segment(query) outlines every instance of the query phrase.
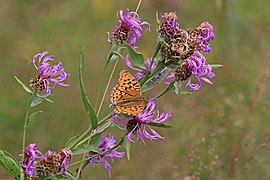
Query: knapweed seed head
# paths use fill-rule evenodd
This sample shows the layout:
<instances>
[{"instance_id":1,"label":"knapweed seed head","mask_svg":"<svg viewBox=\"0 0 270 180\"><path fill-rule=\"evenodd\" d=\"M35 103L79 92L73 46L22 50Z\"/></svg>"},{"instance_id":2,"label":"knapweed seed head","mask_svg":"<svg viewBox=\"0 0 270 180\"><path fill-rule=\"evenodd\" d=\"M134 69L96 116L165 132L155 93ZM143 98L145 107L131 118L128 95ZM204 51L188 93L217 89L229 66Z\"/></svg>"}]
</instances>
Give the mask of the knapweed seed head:
<instances>
[{"instance_id":1,"label":"knapweed seed head","mask_svg":"<svg viewBox=\"0 0 270 180\"><path fill-rule=\"evenodd\" d=\"M100 163L104 163L105 168L107 171L110 178L111 176L111 166L109 163L109 157L112 161L114 157L115 158L121 158L126 154L123 152L116 151L121 147L119 146L114 149L105 153L105 154L97 156L91 159L90 162L91 163L92 163L94 167L98 162ZM113 135L110 134L107 136L102 135L101 138L101 142L99 146L98 145L98 150L100 153L104 153L106 151L111 149L116 145L116 141ZM96 155L96 153L91 153L87 156L90 157Z\"/></svg>"},{"instance_id":2,"label":"knapweed seed head","mask_svg":"<svg viewBox=\"0 0 270 180\"><path fill-rule=\"evenodd\" d=\"M39 53L34 56L32 62L34 66L37 70L38 71L38 75L36 78L32 78L30 81L30 86L35 92L39 93L43 91L47 94L50 95L51 93L51 89L58 85L66 87L70 85L66 83L65 85L64 80L70 75L66 73L62 62L58 62L58 64L54 65L50 65L50 61L54 60L54 56L50 55L49 56L47 51L43 52Z\"/></svg>"},{"instance_id":3,"label":"knapweed seed head","mask_svg":"<svg viewBox=\"0 0 270 180\"><path fill-rule=\"evenodd\" d=\"M136 43L136 40L141 38L142 34L142 25L146 25L147 26L146 30L149 31L150 29L150 24L147 22L142 20L139 15L135 12L131 12L128 8L125 13L123 10L120 10L118 14L117 15L119 18L120 23L116 26L115 27L113 33L112 31L111 40L113 42L117 42L121 44L122 44L125 42L126 42L132 46Z\"/></svg>"}]
</instances>

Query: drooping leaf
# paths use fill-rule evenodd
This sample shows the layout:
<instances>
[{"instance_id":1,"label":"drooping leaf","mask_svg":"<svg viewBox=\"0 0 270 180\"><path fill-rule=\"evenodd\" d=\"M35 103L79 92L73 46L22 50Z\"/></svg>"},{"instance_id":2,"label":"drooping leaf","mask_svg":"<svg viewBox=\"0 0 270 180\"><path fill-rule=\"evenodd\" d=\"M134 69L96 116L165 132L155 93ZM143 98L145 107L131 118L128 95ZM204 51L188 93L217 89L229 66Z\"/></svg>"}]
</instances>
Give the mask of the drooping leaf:
<instances>
[{"instance_id":1,"label":"drooping leaf","mask_svg":"<svg viewBox=\"0 0 270 180\"><path fill-rule=\"evenodd\" d=\"M127 159L130 160L131 145L131 143L128 139L126 135L123 142L123 145L126 151Z\"/></svg>"},{"instance_id":2,"label":"drooping leaf","mask_svg":"<svg viewBox=\"0 0 270 180\"><path fill-rule=\"evenodd\" d=\"M32 90L27 86L18 78L15 76L14 76L16 80L23 88L27 93L32 93Z\"/></svg>"},{"instance_id":3,"label":"drooping leaf","mask_svg":"<svg viewBox=\"0 0 270 180\"><path fill-rule=\"evenodd\" d=\"M138 67L142 69L146 69L146 67L144 61L145 59L142 54L136 51L127 43L126 46L129 54L129 58L130 62L134 67Z\"/></svg>"},{"instance_id":4,"label":"drooping leaf","mask_svg":"<svg viewBox=\"0 0 270 180\"><path fill-rule=\"evenodd\" d=\"M211 64L212 69L214 69L219 68L224 66L220 64L219 64Z\"/></svg>"},{"instance_id":5,"label":"drooping leaf","mask_svg":"<svg viewBox=\"0 0 270 180\"><path fill-rule=\"evenodd\" d=\"M37 119L38 117L42 112L43 111L37 111L33 113L29 116L28 124L27 122L27 127L30 128L34 123Z\"/></svg>"},{"instance_id":6,"label":"drooping leaf","mask_svg":"<svg viewBox=\"0 0 270 180\"><path fill-rule=\"evenodd\" d=\"M163 128L172 128L173 126L169 124L161 123L163 124L151 122L147 125Z\"/></svg>"},{"instance_id":7,"label":"drooping leaf","mask_svg":"<svg viewBox=\"0 0 270 180\"><path fill-rule=\"evenodd\" d=\"M87 145L83 145L85 146L83 147L89 151L99 154L99 151L97 147L91 144Z\"/></svg>"},{"instance_id":8,"label":"drooping leaf","mask_svg":"<svg viewBox=\"0 0 270 180\"><path fill-rule=\"evenodd\" d=\"M82 75L82 71L84 68L84 48L82 48L80 56L79 76L80 84L81 93L84 106L90 120L90 122L93 128L96 128L98 126L98 122L96 114L94 109L87 96L83 81Z\"/></svg>"},{"instance_id":9,"label":"drooping leaf","mask_svg":"<svg viewBox=\"0 0 270 180\"><path fill-rule=\"evenodd\" d=\"M0 150L0 165L5 169L17 180L21 179L20 178L20 168L19 164L15 158L7 152L2 150Z\"/></svg>"}]
</instances>

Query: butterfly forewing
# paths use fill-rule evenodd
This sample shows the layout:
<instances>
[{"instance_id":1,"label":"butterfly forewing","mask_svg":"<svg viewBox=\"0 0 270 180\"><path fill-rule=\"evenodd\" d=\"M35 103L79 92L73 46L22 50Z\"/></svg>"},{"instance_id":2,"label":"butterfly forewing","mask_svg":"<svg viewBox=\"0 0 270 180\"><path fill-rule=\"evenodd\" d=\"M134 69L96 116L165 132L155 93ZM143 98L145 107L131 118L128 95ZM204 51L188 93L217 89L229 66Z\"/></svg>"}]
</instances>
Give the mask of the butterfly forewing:
<instances>
[{"instance_id":1,"label":"butterfly forewing","mask_svg":"<svg viewBox=\"0 0 270 180\"><path fill-rule=\"evenodd\" d=\"M137 115L143 112L143 111L145 107L145 102L143 96L142 98L142 93L141 88L138 82L134 77L132 74L125 70L120 71L120 76L118 82L118 83L114 88L111 94L111 101L115 108L115 112L119 114L123 113L131 115Z\"/></svg>"}]
</instances>

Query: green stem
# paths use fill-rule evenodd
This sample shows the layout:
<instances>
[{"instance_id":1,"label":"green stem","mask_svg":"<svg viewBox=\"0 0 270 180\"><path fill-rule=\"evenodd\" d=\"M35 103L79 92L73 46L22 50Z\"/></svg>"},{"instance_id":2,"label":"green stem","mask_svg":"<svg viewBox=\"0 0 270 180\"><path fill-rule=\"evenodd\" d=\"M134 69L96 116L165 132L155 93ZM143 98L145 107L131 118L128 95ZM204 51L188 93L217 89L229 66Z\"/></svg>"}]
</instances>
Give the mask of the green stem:
<instances>
[{"instance_id":1,"label":"green stem","mask_svg":"<svg viewBox=\"0 0 270 180\"><path fill-rule=\"evenodd\" d=\"M95 110L97 110L98 106L98 104L99 100L102 87L103 81L104 83L105 72L109 64L111 59L114 54L113 51L117 51L118 52L120 50L118 45L114 43L113 43L108 55L106 59L106 61L102 72L98 86L98 90L95 104Z\"/></svg>"},{"instance_id":2,"label":"green stem","mask_svg":"<svg viewBox=\"0 0 270 180\"><path fill-rule=\"evenodd\" d=\"M141 87L145 84L147 83L153 78L160 72L165 68L165 67L162 61L159 61L157 66L153 72L147 77L143 79L140 81Z\"/></svg>"},{"instance_id":3,"label":"green stem","mask_svg":"<svg viewBox=\"0 0 270 180\"><path fill-rule=\"evenodd\" d=\"M154 53L152 57L152 59L149 69L150 71L153 64L154 60L158 53L161 47L161 45L162 44L158 43L155 49Z\"/></svg>"},{"instance_id":4,"label":"green stem","mask_svg":"<svg viewBox=\"0 0 270 180\"><path fill-rule=\"evenodd\" d=\"M156 96L154 97L156 98L160 98L162 96L172 88L175 82L174 80L173 82L172 82L161 92Z\"/></svg>"},{"instance_id":5,"label":"green stem","mask_svg":"<svg viewBox=\"0 0 270 180\"><path fill-rule=\"evenodd\" d=\"M28 100L26 107L24 122L23 136L22 143L22 151L25 148L26 142L27 125L28 123L29 115L31 107L31 103L34 97L35 93L33 92L32 91L31 95ZM21 179L25 178L24 177L24 172L21 168ZM22 158L21 158L23 161L24 157L24 153L22 153Z\"/></svg>"},{"instance_id":6,"label":"green stem","mask_svg":"<svg viewBox=\"0 0 270 180\"><path fill-rule=\"evenodd\" d=\"M90 137L85 138L87 139L84 138L90 134L92 130L92 126L91 126L82 134L69 146L66 148L72 149L76 147L86 141L88 141L86 140ZM111 111L110 113L98 122L98 126L102 125L102 124L112 116L112 115Z\"/></svg>"}]
</instances>

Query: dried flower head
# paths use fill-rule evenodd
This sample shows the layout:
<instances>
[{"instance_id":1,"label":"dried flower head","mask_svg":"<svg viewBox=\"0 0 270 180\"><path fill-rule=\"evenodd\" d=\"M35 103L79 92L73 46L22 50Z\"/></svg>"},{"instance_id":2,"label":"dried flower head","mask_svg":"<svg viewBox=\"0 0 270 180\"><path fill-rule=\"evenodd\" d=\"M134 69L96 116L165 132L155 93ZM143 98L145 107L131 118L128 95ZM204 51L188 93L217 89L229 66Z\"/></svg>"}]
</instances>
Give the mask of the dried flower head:
<instances>
[{"instance_id":1,"label":"dried flower head","mask_svg":"<svg viewBox=\"0 0 270 180\"><path fill-rule=\"evenodd\" d=\"M34 91L38 92L45 91L45 93L50 95L51 93L51 89L55 87L55 85L58 85L66 87L70 85L66 83L65 85L64 80L70 75L65 72L62 61L57 63L59 64L54 65L50 65L49 61L55 60L53 56L49 55L47 51L44 51L44 52L36 54L33 58L32 62L34 66L38 71L39 75L35 78L30 79L30 86ZM49 84L52 83L52 85Z\"/></svg>"},{"instance_id":2,"label":"dried flower head","mask_svg":"<svg viewBox=\"0 0 270 180\"><path fill-rule=\"evenodd\" d=\"M163 138L165 137L160 136L154 129L153 130L149 124L150 123L159 123L159 124L163 123L168 120L168 119L171 115L170 113L166 112L164 112L160 113L159 110L155 110L156 103L155 105L154 99L150 98L148 103L146 107L142 113L136 116L126 117L122 117L118 115L114 115L111 119L111 120L116 122L120 122L122 126L126 125L128 132L128 140L134 143L133 139L133 135L136 134L138 139L141 143L145 143L144 138L144 137L150 140L164 139ZM150 133L146 130L149 129ZM153 116L156 115L155 117Z\"/></svg>"},{"instance_id":3,"label":"dried flower head","mask_svg":"<svg viewBox=\"0 0 270 180\"><path fill-rule=\"evenodd\" d=\"M142 25L146 25L147 26L146 30L149 31L150 29L150 25L148 22L144 21L142 23L142 20L139 15L135 12L130 12L129 9L127 9L125 14L123 10L120 10L118 14L117 15L120 19L120 23L116 26L115 27L113 32L112 33L111 37L111 41L115 41L121 43L126 42L132 46L136 43L136 40L141 38L142 34Z\"/></svg>"},{"instance_id":4,"label":"dried flower head","mask_svg":"<svg viewBox=\"0 0 270 180\"><path fill-rule=\"evenodd\" d=\"M167 12L162 15L162 20L160 25L159 26L158 32L162 34L164 37L169 38L173 37L180 31L180 27L178 22L177 21L177 16L175 12Z\"/></svg>"},{"instance_id":5,"label":"dried flower head","mask_svg":"<svg viewBox=\"0 0 270 180\"><path fill-rule=\"evenodd\" d=\"M120 152L116 150L121 147L119 146L114 149L102 155L97 156L91 159L90 162L91 163L92 163L94 167L98 162L100 163L104 163L105 168L107 171L110 178L111 176L111 171L110 173L111 166L108 161L109 158L113 160L113 158L122 158L125 154L124 152ZM114 139L113 135L110 134L107 136L102 135L101 138L101 142L99 146L98 145L98 150L101 154L102 153L113 148L116 144L116 140ZM96 153L91 153L87 156L90 157L96 155Z\"/></svg>"}]
</instances>

